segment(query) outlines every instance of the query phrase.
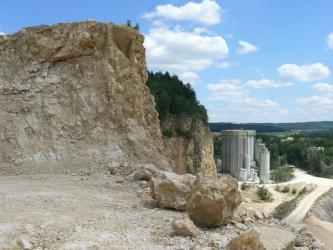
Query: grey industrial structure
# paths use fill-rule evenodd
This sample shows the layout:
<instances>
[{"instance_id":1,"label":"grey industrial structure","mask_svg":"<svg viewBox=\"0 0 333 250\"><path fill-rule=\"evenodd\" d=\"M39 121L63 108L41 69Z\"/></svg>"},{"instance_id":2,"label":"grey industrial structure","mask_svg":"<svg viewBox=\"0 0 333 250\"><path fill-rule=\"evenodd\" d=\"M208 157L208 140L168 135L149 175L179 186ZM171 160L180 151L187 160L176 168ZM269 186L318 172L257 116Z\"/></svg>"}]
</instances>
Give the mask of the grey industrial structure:
<instances>
[{"instance_id":1,"label":"grey industrial structure","mask_svg":"<svg viewBox=\"0 0 333 250\"><path fill-rule=\"evenodd\" d=\"M222 171L230 173L233 176L240 181L251 181L256 182L258 178L258 170L260 175L260 182L265 183L269 183L270 169L270 153L264 143L260 140L256 140L256 131L252 130L225 130L221 131L222 143L222 156L221 163Z\"/></svg>"}]
</instances>

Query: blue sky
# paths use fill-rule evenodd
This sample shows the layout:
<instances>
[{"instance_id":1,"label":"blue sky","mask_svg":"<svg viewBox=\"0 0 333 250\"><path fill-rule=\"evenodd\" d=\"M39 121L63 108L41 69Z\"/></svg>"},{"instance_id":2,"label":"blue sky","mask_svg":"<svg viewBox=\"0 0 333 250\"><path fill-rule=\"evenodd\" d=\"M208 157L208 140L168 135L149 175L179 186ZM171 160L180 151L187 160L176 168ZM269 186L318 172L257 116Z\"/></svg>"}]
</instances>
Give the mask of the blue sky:
<instances>
[{"instance_id":1,"label":"blue sky","mask_svg":"<svg viewBox=\"0 0 333 250\"><path fill-rule=\"evenodd\" d=\"M125 23L129 18L134 23L139 22L141 32L146 36L147 60L149 69L167 71L177 74L185 81L190 82L196 91L199 99L208 109L210 121L251 122L285 122L327 120L333 120L333 0L277 0L232 0L156 1L147 0L133 1L65 0L50 1L34 0L26 1L1 1L0 32L8 34L15 32L24 27L62 22L81 21L92 19L103 22Z\"/></svg>"}]
</instances>

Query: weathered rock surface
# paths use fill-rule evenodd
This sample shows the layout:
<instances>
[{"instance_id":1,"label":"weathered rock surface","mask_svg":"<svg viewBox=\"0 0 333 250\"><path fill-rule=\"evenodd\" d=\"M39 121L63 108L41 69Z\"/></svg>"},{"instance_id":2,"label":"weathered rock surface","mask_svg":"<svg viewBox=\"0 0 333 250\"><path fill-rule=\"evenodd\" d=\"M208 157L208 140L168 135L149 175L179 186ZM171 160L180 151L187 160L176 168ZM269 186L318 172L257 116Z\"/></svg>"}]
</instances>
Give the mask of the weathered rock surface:
<instances>
[{"instance_id":1,"label":"weathered rock surface","mask_svg":"<svg viewBox=\"0 0 333 250\"><path fill-rule=\"evenodd\" d=\"M234 178L228 175L221 176L199 175L193 185L193 189L189 198L186 209L190 217L194 222L195 224L206 227L212 227L229 222L235 210L241 202L241 196L238 190L238 183Z\"/></svg>"},{"instance_id":2,"label":"weathered rock surface","mask_svg":"<svg viewBox=\"0 0 333 250\"><path fill-rule=\"evenodd\" d=\"M174 232L176 235L187 236L196 236L200 234L200 231L194 224L190 219L186 218L187 219L178 220L173 224L173 228Z\"/></svg>"},{"instance_id":3,"label":"weathered rock surface","mask_svg":"<svg viewBox=\"0 0 333 250\"><path fill-rule=\"evenodd\" d=\"M227 250L294 250L295 244L296 236L292 233L286 230L282 230L277 228L265 226L257 226L248 231L241 234L230 241L226 247Z\"/></svg>"},{"instance_id":4,"label":"weathered rock surface","mask_svg":"<svg viewBox=\"0 0 333 250\"><path fill-rule=\"evenodd\" d=\"M0 161L13 167L22 166L40 166L46 168L53 163L50 169L55 170L58 165L66 166L103 164L108 161L116 159L120 161L127 160L167 165L163 153L163 145L160 133L159 122L152 97L145 83L147 78L145 51L143 44L144 37L132 28L89 21L88 22L60 24L52 26L41 26L24 29L10 36L0 36Z\"/></svg>"},{"instance_id":5,"label":"weathered rock surface","mask_svg":"<svg viewBox=\"0 0 333 250\"><path fill-rule=\"evenodd\" d=\"M151 193L152 198L156 200L159 207L164 208L171 208L179 210L185 210L187 202L189 196L192 191L192 185L196 178L195 176L189 174L183 175L179 175L174 173L168 172L164 172L158 176L153 178L150 183L150 187Z\"/></svg>"},{"instance_id":6,"label":"weathered rock surface","mask_svg":"<svg viewBox=\"0 0 333 250\"><path fill-rule=\"evenodd\" d=\"M167 156L169 159L172 167L175 172L179 174L192 173L192 174L200 172L213 175L217 175L217 171L214 160L214 156L213 137L206 124L205 124L200 120L187 117L176 116L172 117L170 115L161 125L162 129L165 128L175 130L174 136L170 138L163 137L163 141ZM177 129L188 132L188 137L177 135Z\"/></svg>"}]
</instances>

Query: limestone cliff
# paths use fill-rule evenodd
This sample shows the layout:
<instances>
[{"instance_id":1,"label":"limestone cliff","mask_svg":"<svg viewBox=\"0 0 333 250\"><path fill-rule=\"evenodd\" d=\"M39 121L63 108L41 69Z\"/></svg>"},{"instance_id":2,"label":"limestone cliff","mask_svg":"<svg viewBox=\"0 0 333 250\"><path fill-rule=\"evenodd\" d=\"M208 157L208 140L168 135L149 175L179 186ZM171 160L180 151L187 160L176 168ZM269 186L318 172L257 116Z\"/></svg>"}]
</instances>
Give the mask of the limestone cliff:
<instances>
[{"instance_id":1,"label":"limestone cliff","mask_svg":"<svg viewBox=\"0 0 333 250\"><path fill-rule=\"evenodd\" d=\"M176 173L182 174L187 173L196 173L201 172L216 175L217 172L213 156L214 152L213 141L213 137L206 124L204 124L201 120L184 116L169 116L161 125L163 131L167 130L172 131L172 135L163 137L166 153L171 162L171 165Z\"/></svg>"},{"instance_id":2,"label":"limestone cliff","mask_svg":"<svg viewBox=\"0 0 333 250\"><path fill-rule=\"evenodd\" d=\"M50 163L56 166L70 164L70 166L103 164L114 160L150 162L166 165L163 155L164 150L158 119L153 100L146 85L147 75L143 43L144 37L132 28L89 21L88 22L59 24L52 26L41 26L23 29L12 35L0 37L0 166L21 167L24 171L24 166L38 166L46 169Z\"/></svg>"}]
</instances>

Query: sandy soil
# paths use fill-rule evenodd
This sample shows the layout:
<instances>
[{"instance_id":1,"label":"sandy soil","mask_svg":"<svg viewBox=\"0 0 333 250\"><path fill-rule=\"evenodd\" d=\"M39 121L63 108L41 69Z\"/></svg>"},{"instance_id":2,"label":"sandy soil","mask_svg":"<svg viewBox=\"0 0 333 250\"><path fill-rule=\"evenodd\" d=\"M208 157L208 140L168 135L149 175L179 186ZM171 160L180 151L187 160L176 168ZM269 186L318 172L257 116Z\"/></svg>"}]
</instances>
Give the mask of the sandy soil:
<instances>
[{"instance_id":1,"label":"sandy soil","mask_svg":"<svg viewBox=\"0 0 333 250\"><path fill-rule=\"evenodd\" d=\"M120 176L104 176L100 175L92 176L34 175L21 175L17 176L0 176L0 249L9 250L17 250L17 240L23 238L32 243L35 249L63 249L67 250L96 249L172 249L176 247L180 249L189 249L195 246L208 247L213 241L215 245L224 246L236 233L233 227L228 234L228 227L219 228L203 231L200 236L194 239L172 235L172 225L175 220L185 217L185 213L156 208L151 201L148 187L141 187L146 183L132 183Z\"/></svg>"}]
</instances>

